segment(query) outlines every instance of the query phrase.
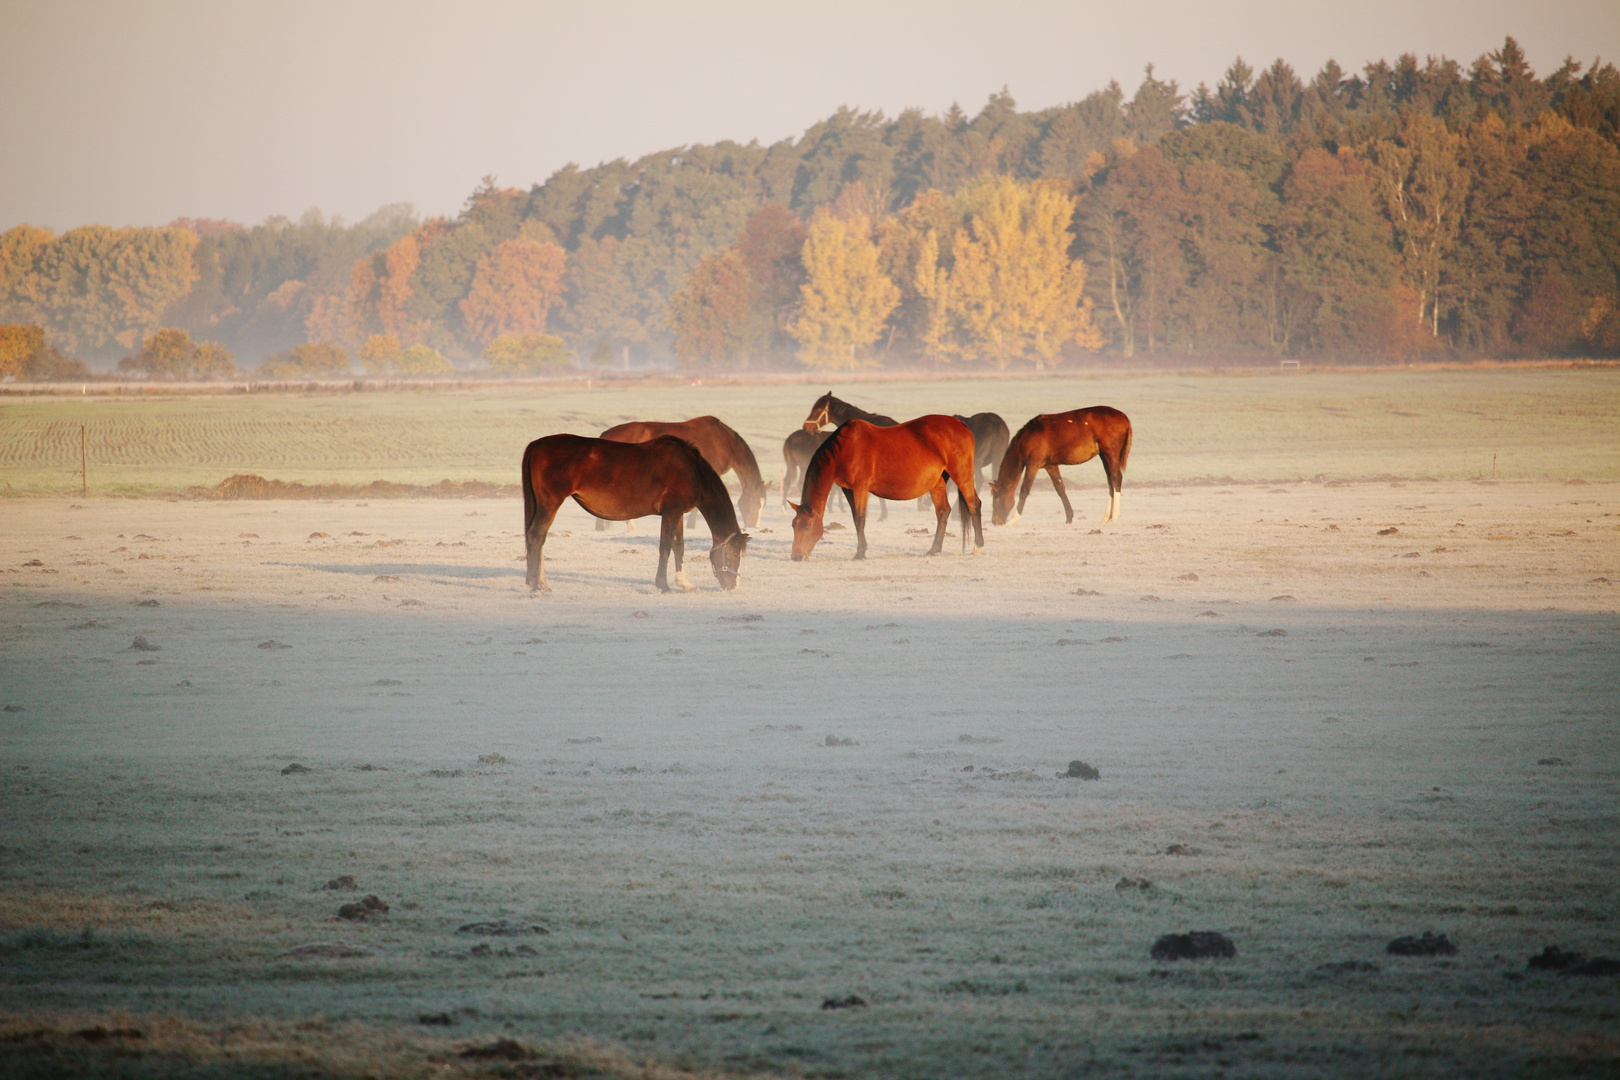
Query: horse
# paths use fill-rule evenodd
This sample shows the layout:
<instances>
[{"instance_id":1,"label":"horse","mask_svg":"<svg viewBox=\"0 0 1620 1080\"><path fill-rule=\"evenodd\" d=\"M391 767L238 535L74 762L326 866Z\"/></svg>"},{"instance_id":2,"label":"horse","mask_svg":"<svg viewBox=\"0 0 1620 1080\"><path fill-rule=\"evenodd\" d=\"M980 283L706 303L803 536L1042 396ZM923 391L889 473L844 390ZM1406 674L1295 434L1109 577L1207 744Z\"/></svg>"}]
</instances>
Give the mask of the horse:
<instances>
[{"instance_id":1,"label":"horse","mask_svg":"<svg viewBox=\"0 0 1620 1080\"><path fill-rule=\"evenodd\" d=\"M1013 436L1002 461L997 480L992 485L993 498L992 523L998 525L1018 521L1038 471L1045 468L1063 505L1068 524L1075 518L1058 466L1080 464L1100 455L1109 482L1110 496L1104 523L1115 520L1120 516L1122 481L1132 441L1132 427L1126 415L1113 407L1100 406L1063 413L1036 415ZM1017 510L1012 510L1016 486ZM1021 472L1023 476L1021 486L1017 481Z\"/></svg>"},{"instance_id":2,"label":"horse","mask_svg":"<svg viewBox=\"0 0 1620 1080\"><path fill-rule=\"evenodd\" d=\"M527 563L526 581L532 591L549 591L543 568L543 546L561 502L570 496L588 512L602 519L625 520L657 513L662 521L656 586L668 593L667 563L673 552L677 584L684 592L693 589L684 572L684 514L695 507L704 516L713 537L710 564L723 591L736 588L749 536L741 531L728 492L718 475L693 445L673 436L661 436L644 443L629 444L560 433L531 442L524 451L521 471Z\"/></svg>"},{"instance_id":3,"label":"horse","mask_svg":"<svg viewBox=\"0 0 1620 1080\"><path fill-rule=\"evenodd\" d=\"M810 428L806 426L795 430L787 436L783 444L784 474L781 484L782 504L785 509L790 507L789 495L795 480L802 481L804 470L815 453L832 433Z\"/></svg>"},{"instance_id":4,"label":"horse","mask_svg":"<svg viewBox=\"0 0 1620 1080\"><path fill-rule=\"evenodd\" d=\"M971 431L954 417L933 414L890 427L882 427L855 418L843 424L819 448L806 469L802 502L794 506L792 560L803 561L823 535L826 502L834 485L842 489L851 503L857 534L856 559L864 559L867 546L864 529L869 494L892 499L912 499L925 492L932 496L938 526L929 555L941 552L950 512L946 479L953 479L959 486L963 552L967 547L968 523L972 522L976 551L983 548L980 500L973 486L973 445Z\"/></svg>"},{"instance_id":5,"label":"horse","mask_svg":"<svg viewBox=\"0 0 1620 1080\"><path fill-rule=\"evenodd\" d=\"M804 422L805 430L813 432L828 424L840 427L852 419L859 419L877 426L896 426L899 422L888 416L869 412L835 397L830 390L814 402Z\"/></svg>"},{"instance_id":6,"label":"horse","mask_svg":"<svg viewBox=\"0 0 1620 1080\"><path fill-rule=\"evenodd\" d=\"M988 466L991 479L997 476L1010 439L1010 430L1004 419L994 412L981 412L970 416L955 415L956 419L966 424L974 437L975 455L975 476L976 488L982 489L985 482L983 470Z\"/></svg>"},{"instance_id":7,"label":"horse","mask_svg":"<svg viewBox=\"0 0 1620 1080\"><path fill-rule=\"evenodd\" d=\"M762 479L755 456L746 442L736 431L714 416L706 415L680 422L634 421L612 427L601 433L600 438L621 443L643 443L661 435L674 435L695 446L718 475L735 470L742 489L737 503L744 528L756 528L767 497L767 486ZM596 525L597 531L605 530L607 524L599 519Z\"/></svg>"}]
</instances>

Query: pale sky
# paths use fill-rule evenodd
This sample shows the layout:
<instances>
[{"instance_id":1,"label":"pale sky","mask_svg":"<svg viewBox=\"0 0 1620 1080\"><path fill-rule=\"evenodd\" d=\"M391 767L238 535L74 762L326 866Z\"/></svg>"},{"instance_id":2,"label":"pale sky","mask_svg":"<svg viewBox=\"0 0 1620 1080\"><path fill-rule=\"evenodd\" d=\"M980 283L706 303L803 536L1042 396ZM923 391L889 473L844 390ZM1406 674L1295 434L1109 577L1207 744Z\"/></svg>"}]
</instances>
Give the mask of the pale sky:
<instances>
[{"instance_id":1,"label":"pale sky","mask_svg":"<svg viewBox=\"0 0 1620 1080\"><path fill-rule=\"evenodd\" d=\"M255 222L316 208L353 222L387 203L410 202L424 215L455 214L484 174L526 189L571 160L585 166L691 143L790 137L844 105L895 114L909 106L940 113L957 101L971 114L1005 84L1024 110L1073 101L1117 78L1129 94L1148 62L1186 89L1216 81L1238 54L1259 70L1280 55L1306 79L1331 57L1348 70L1405 52L1450 56L1466 64L1514 35L1542 75L1564 60L1620 59L1620 4L1610 0L1340 0L1133 0L1093 3L1002 0L826 0L792 3L746 0L520 2L373 0L0 0L0 231L25 222L61 231L81 224L150 225L185 216Z\"/></svg>"}]
</instances>

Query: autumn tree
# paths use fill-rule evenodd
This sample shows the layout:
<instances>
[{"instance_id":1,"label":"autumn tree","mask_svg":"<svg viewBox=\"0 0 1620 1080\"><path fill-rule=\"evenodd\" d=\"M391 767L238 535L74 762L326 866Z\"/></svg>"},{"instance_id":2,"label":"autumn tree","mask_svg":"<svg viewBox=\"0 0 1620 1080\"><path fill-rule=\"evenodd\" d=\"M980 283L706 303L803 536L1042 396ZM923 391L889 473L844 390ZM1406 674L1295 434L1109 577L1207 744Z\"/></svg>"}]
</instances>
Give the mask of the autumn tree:
<instances>
[{"instance_id":1,"label":"autumn tree","mask_svg":"<svg viewBox=\"0 0 1620 1080\"><path fill-rule=\"evenodd\" d=\"M350 356L346 349L332 343L319 342L300 344L285 352L267 357L257 370L258 375L274 378L314 378L342 376L350 372Z\"/></svg>"},{"instance_id":2,"label":"autumn tree","mask_svg":"<svg viewBox=\"0 0 1620 1080\"><path fill-rule=\"evenodd\" d=\"M1096 349L1102 341L1091 321L1091 299L1084 297L1085 266L1069 254L1073 238L1069 230L1075 200L1048 184L1024 185L1004 176L986 179L960 193L952 209L959 221L950 242L952 266L929 273L927 254L934 244L925 241L920 292L931 301L930 341L944 358L993 359L999 369L1014 361L1033 360L1038 367L1056 358L1067 345Z\"/></svg>"},{"instance_id":3,"label":"autumn tree","mask_svg":"<svg viewBox=\"0 0 1620 1080\"><path fill-rule=\"evenodd\" d=\"M529 236L520 236L499 244L491 253L480 258L469 290L459 306L469 338L478 344L486 344L498 337L544 332L549 312L562 303L566 254L558 244Z\"/></svg>"},{"instance_id":4,"label":"autumn tree","mask_svg":"<svg viewBox=\"0 0 1620 1080\"><path fill-rule=\"evenodd\" d=\"M1438 337L1444 269L1458 238L1469 179L1459 160L1460 139L1437 120L1416 112L1402 114L1393 138L1372 139L1362 149L1391 225L1403 276L1418 298L1415 322L1429 325L1432 336Z\"/></svg>"},{"instance_id":5,"label":"autumn tree","mask_svg":"<svg viewBox=\"0 0 1620 1080\"><path fill-rule=\"evenodd\" d=\"M788 329L800 344L799 359L808 366L826 371L863 365L855 350L871 345L882 334L884 322L899 300L899 291L878 266L878 247L871 241L869 221L861 217L848 222L827 214L811 224L803 255L807 279L801 287L801 313Z\"/></svg>"},{"instance_id":6,"label":"autumn tree","mask_svg":"<svg viewBox=\"0 0 1620 1080\"><path fill-rule=\"evenodd\" d=\"M768 329L757 320L753 302L755 288L743 254L733 247L709 254L687 276L681 289L672 297L669 306L669 324L675 335L675 351L683 364L736 365L747 368L749 356Z\"/></svg>"},{"instance_id":7,"label":"autumn tree","mask_svg":"<svg viewBox=\"0 0 1620 1080\"><path fill-rule=\"evenodd\" d=\"M455 368L447 358L435 349L427 345L418 343L405 347L394 361L395 373L405 377L436 377L454 374Z\"/></svg>"},{"instance_id":8,"label":"autumn tree","mask_svg":"<svg viewBox=\"0 0 1620 1080\"><path fill-rule=\"evenodd\" d=\"M357 353L362 369L368 374L381 376L391 373L402 351L402 346L397 336L386 334L373 334L368 337Z\"/></svg>"}]
</instances>

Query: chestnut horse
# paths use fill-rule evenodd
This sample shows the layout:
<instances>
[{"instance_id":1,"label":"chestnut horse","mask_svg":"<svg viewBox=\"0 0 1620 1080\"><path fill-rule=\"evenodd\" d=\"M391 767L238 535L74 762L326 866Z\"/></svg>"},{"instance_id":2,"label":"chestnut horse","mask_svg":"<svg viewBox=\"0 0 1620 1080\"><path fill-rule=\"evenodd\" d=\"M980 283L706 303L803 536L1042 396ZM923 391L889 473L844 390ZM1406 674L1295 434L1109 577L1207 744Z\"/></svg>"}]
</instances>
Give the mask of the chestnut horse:
<instances>
[{"instance_id":1,"label":"chestnut horse","mask_svg":"<svg viewBox=\"0 0 1620 1080\"><path fill-rule=\"evenodd\" d=\"M819 448L807 467L802 502L794 506L792 559L797 562L808 556L823 534L826 503L834 486L841 488L850 500L857 533L856 559L864 559L867 546L864 531L869 494L891 499L912 499L926 492L932 496L938 525L929 555L941 552L950 512L946 480L955 480L960 490L963 551L967 546L968 523L972 522L976 551L983 546L980 502L973 485L973 444L971 432L954 416L928 415L891 427L882 427L854 418L837 429Z\"/></svg>"},{"instance_id":2,"label":"chestnut horse","mask_svg":"<svg viewBox=\"0 0 1620 1080\"><path fill-rule=\"evenodd\" d=\"M714 540L709 560L722 589L735 589L749 536L741 532L728 492L717 474L693 445L672 436L661 436L644 443L629 444L560 433L530 442L523 455L521 478L525 509L524 528L527 552L527 583L534 591L548 590L543 567L543 549L549 529L562 502L571 495L588 513L616 521L657 514L662 521L656 586L668 593L667 563L673 552L677 586L689 591L692 587L685 574L683 515L695 507L704 516Z\"/></svg>"},{"instance_id":3,"label":"chestnut horse","mask_svg":"<svg viewBox=\"0 0 1620 1080\"><path fill-rule=\"evenodd\" d=\"M662 435L674 435L694 445L718 475L734 470L742 488L738 501L738 507L744 528L756 528L767 496L767 486L763 481L754 453L743 438L734 430L714 416L707 415L680 422L635 421L614 426L601 433L601 438L621 443L642 443ZM598 531L606 527L599 520Z\"/></svg>"},{"instance_id":4,"label":"chestnut horse","mask_svg":"<svg viewBox=\"0 0 1620 1080\"><path fill-rule=\"evenodd\" d=\"M1116 520L1120 515L1122 480L1132 442L1132 429L1126 414L1106 405L1063 413L1038 415L1027 422L1010 441L996 481L992 484L993 500L992 523L997 525L1014 523L1021 515L1038 470L1046 470L1064 507L1067 523L1073 522L1074 515L1058 466L1080 464L1100 455L1111 492L1104 522ZM1012 510L1016 492L1017 510Z\"/></svg>"}]
</instances>

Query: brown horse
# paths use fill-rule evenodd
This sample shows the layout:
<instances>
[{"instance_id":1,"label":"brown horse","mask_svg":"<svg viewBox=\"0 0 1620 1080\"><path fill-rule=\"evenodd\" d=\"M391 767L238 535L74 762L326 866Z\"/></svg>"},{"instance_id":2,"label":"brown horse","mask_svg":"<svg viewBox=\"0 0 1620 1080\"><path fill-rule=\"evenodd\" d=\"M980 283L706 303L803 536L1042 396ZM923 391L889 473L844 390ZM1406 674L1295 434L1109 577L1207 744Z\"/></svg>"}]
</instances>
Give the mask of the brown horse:
<instances>
[{"instance_id":1,"label":"brown horse","mask_svg":"<svg viewBox=\"0 0 1620 1080\"><path fill-rule=\"evenodd\" d=\"M1122 480L1132 442L1132 426L1124 413L1105 405L1063 413L1038 415L1027 422L1011 440L993 485L992 524L1009 524L1019 520L1038 470L1046 470L1064 507L1067 522L1072 523L1074 515L1058 466L1084 463L1100 454L1110 488L1110 500L1103 522L1116 520L1120 515ZM1016 488L1017 510L1013 509Z\"/></svg>"},{"instance_id":2,"label":"brown horse","mask_svg":"<svg viewBox=\"0 0 1620 1080\"><path fill-rule=\"evenodd\" d=\"M804 429L813 432L826 425L841 426L853 419L860 419L876 426L896 426L898 421L886 415L871 413L835 397L830 390L814 402L804 422Z\"/></svg>"},{"instance_id":3,"label":"brown horse","mask_svg":"<svg viewBox=\"0 0 1620 1080\"><path fill-rule=\"evenodd\" d=\"M523 454L521 478L525 510L524 529L527 551L527 584L535 591L548 590L543 567L543 549L549 529L562 502L571 495L580 506L597 517L620 521L657 513L662 521L656 586L668 593L667 563L673 551L677 586L686 591L693 588L684 573L683 515L694 507L702 513L713 535L710 563L722 589L736 588L741 560L750 537L741 532L727 490L717 474L694 446L678 438L665 435L644 443L627 444L560 433L531 442Z\"/></svg>"},{"instance_id":4,"label":"brown horse","mask_svg":"<svg viewBox=\"0 0 1620 1080\"><path fill-rule=\"evenodd\" d=\"M977 551L983 547L980 501L973 486L973 440L966 426L952 416L926 415L900 425L885 428L856 419L846 422L823 443L807 467L801 504L794 506L792 559L797 562L808 556L823 534L826 503L835 484L850 499L857 533L856 559L864 559L867 545L864 530L869 494L892 499L912 499L926 492L933 498L938 528L929 555L941 552L950 512L947 479L959 484L963 548L966 552L968 525L971 519Z\"/></svg>"},{"instance_id":5,"label":"brown horse","mask_svg":"<svg viewBox=\"0 0 1620 1080\"><path fill-rule=\"evenodd\" d=\"M983 471L987 466L992 480L999 474L1000 467L1010 441L1010 430L1004 419L994 412L981 412L970 416L955 415L957 419L966 424L974 437L975 455L975 479L977 487L982 489L985 482Z\"/></svg>"},{"instance_id":6,"label":"brown horse","mask_svg":"<svg viewBox=\"0 0 1620 1080\"><path fill-rule=\"evenodd\" d=\"M768 493L754 454L746 442L737 432L714 416L706 415L680 422L634 421L609 428L600 435L602 439L624 443L642 443L662 435L674 435L694 445L718 475L734 470L742 488L738 501L738 507L744 527L756 528Z\"/></svg>"}]
</instances>

